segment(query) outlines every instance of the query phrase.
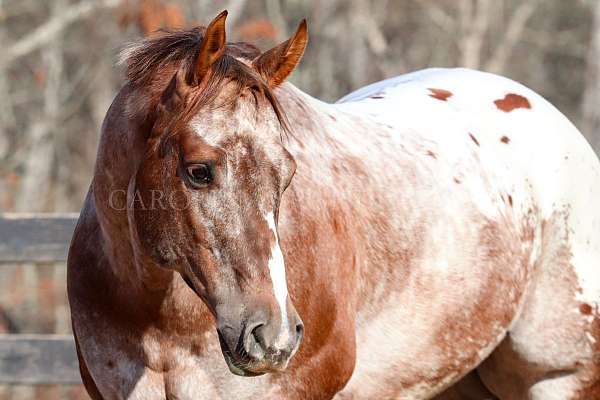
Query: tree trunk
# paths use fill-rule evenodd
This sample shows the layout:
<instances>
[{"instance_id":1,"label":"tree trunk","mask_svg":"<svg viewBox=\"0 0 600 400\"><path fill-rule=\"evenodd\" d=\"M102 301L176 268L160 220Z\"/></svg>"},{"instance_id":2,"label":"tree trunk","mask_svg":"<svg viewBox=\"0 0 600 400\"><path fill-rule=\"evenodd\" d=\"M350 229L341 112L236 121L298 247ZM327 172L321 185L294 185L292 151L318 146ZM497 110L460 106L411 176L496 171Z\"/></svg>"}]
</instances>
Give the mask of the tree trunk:
<instances>
[{"instance_id":1,"label":"tree trunk","mask_svg":"<svg viewBox=\"0 0 600 400\"><path fill-rule=\"evenodd\" d=\"M587 57L587 68L585 80L585 89L581 108L582 120L581 127L582 131L596 152L600 155L600 2L596 2L594 6L591 39Z\"/></svg>"}]
</instances>

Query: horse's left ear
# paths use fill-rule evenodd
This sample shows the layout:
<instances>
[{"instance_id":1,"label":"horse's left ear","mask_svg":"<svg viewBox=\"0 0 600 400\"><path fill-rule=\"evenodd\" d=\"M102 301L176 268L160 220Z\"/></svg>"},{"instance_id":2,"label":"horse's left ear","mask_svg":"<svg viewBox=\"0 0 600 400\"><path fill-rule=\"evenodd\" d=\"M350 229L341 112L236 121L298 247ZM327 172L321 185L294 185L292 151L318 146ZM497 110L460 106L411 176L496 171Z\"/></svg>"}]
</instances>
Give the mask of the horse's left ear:
<instances>
[{"instance_id":1,"label":"horse's left ear","mask_svg":"<svg viewBox=\"0 0 600 400\"><path fill-rule=\"evenodd\" d=\"M188 76L188 82L196 85L200 83L212 65L224 52L226 43L225 22L228 12L224 10L212 20L205 30L204 36L200 46L194 67L191 72L192 76Z\"/></svg>"},{"instance_id":2,"label":"horse's left ear","mask_svg":"<svg viewBox=\"0 0 600 400\"><path fill-rule=\"evenodd\" d=\"M291 38L257 57L252 63L257 70L267 81L270 87L274 87L282 83L294 69L299 62L305 50L308 40L308 33L306 20L302 20L296 32Z\"/></svg>"}]
</instances>

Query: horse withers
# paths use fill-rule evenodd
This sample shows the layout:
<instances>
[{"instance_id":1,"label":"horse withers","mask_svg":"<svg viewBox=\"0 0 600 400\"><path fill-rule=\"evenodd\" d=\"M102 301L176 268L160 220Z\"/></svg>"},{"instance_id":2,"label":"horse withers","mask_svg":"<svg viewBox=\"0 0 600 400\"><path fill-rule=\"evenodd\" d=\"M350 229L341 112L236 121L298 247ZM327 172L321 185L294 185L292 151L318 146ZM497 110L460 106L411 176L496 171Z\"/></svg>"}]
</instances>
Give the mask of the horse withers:
<instances>
[{"instance_id":1,"label":"horse withers","mask_svg":"<svg viewBox=\"0 0 600 400\"><path fill-rule=\"evenodd\" d=\"M305 21L289 40L264 53L248 43L226 43L224 11L205 28L163 33L130 46L122 53L128 74L104 121L94 176L69 253L68 283L73 325L83 382L93 399L321 399L426 398L577 399L600 399L600 321L598 307L600 300L600 162L577 130L549 103L522 85L494 75L463 69L430 69L394 78L360 89L334 104L317 101L285 81L300 60L309 39Z\"/></svg>"}]
</instances>

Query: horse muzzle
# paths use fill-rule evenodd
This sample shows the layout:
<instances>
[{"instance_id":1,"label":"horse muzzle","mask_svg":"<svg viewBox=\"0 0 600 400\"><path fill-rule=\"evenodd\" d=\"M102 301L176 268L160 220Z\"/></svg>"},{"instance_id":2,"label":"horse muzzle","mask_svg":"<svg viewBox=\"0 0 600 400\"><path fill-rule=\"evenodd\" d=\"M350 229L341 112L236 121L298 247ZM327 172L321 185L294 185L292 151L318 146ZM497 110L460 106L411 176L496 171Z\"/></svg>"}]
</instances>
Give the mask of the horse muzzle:
<instances>
[{"instance_id":1,"label":"horse muzzle","mask_svg":"<svg viewBox=\"0 0 600 400\"><path fill-rule=\"evenodd\" d=\"M268 321L263 318L253 318L245 322L240 330L233 329L231 324L220 324L217 330L222 352L226 362L231 372L240 376L257 376L267 373L284 371L287 367L289 362L299 348L304 332L304 326L296 311L292 308L289 320L285 322L278 321Z\"/></svg>"}]
</instances>

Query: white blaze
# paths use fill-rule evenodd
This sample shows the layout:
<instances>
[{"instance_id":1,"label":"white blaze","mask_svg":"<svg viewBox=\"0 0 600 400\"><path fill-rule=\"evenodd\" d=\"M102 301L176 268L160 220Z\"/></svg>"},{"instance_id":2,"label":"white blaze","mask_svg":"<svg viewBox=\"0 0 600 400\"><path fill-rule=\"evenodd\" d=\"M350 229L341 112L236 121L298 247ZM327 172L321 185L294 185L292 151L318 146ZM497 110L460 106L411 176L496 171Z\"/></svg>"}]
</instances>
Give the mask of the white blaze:
<instances>
[{"instance_id":1,"label":"white blaze","mask_svg":"<svg viewBox=\"0 0 600 400\"><path fill-rule=\"evenodd\" d=\"M282 324L279 340L282 342L286 340L289 330L289 323L287 318L286 303L288 293L286 281L286 276L284 260L279 244L279 239L277 234L273 212L269 212L266 217L266 220L275 237L275 242L272 249L268 264L269 271L273 286L274 295L280 308Z\"/></svg>"}]
</instances>

